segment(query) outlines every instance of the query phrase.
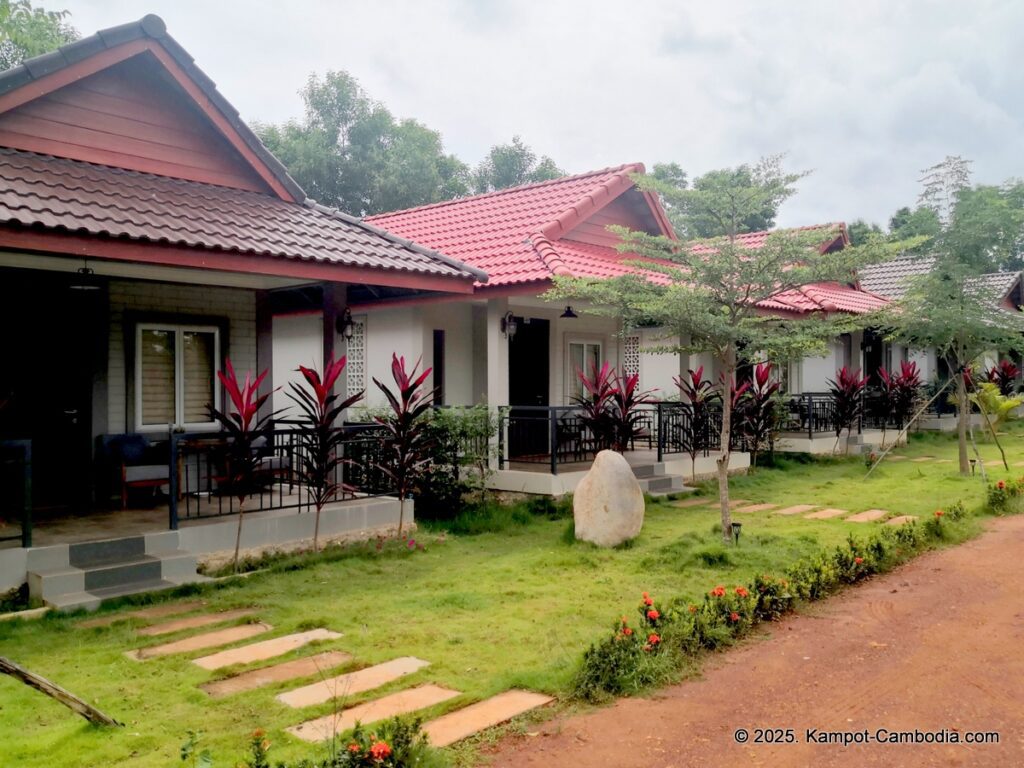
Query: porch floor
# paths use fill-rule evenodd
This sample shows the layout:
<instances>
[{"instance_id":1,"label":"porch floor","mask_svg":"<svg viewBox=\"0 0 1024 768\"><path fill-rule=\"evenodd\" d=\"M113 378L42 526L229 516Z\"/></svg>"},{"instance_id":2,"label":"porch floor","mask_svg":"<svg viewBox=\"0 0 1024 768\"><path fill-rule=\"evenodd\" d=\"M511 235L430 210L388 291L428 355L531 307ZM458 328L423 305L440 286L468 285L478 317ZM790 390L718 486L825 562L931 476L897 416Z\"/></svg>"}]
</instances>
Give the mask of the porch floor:
<instances>
[{"instance_id":1,"label":"porch floor","mask_svg":"<svg viewBox=\"0 0 1024 768\"><path fill-rule=\"evenodd\" d=\"M528 462L514 460L506 461L504 468L510 470L543 473L550 473L550 463L547 457ZM658 463L657 452L654 448L628 451L623 454L630 466L648 466ZM582 461L559 461L557 466L560 473L581 472L589 471L594 459ZM671 460L687 454L671 455L666 455L663 461Z\"/></svg>"}]
</instances>

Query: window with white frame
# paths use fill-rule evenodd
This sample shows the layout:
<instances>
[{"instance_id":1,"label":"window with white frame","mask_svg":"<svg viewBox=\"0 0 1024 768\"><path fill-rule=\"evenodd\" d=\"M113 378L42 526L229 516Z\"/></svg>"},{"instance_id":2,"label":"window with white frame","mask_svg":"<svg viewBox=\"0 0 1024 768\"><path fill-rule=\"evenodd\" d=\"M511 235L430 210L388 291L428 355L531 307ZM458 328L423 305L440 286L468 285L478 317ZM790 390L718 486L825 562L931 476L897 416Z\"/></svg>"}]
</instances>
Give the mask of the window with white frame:
<instances>
[{"instance_id":1,"label":"window with white frame","mask_svg":"<svg viewBox=\"0 0 1024 768\"><path fill-rule=\"evenodd\" d=\"M567 368L566 372L567 392L570 400L583 395L584 389L578 374L582 371L586 376L591 376L595 367L599 370L603 363L602 354L602 344L598 341L579 340L567 342Z\"/></svg>"},{"instance_id":2,"label":"window with white frame","mask_svg":"<svg viewBox=\"0 0 1024 768\"><path fill-rule=\"evenodd\" d=\"M220 333L217 327L164 324L140 324L136 326L135 365L135 422L138 429L165 429L171 426L194 428L215 426L209 415L208 406L221 407L216 373L220 370Z\"/></svg>"}]
</instances>

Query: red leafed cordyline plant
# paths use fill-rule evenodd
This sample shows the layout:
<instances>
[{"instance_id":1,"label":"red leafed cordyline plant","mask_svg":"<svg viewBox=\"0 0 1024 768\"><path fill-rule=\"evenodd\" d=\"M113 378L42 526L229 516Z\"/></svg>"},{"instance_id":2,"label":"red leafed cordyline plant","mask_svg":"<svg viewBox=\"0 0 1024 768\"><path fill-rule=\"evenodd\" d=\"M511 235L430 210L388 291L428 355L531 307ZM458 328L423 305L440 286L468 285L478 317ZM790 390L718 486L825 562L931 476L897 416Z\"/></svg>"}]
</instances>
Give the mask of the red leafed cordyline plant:
<instances>
[{"instance_id":1,"label":"red leafed cordyline plant","mask_svg":"<svg viewBox=\"0 0 1024 768\"><path fill-rule=\"evenodd\" d=\"M257 441L266 437L275 412L266 411L259 414L272 392L259 394L259 389L267 374L266 369L253 379L247 371L244 381L240 382L229 359L225 359L225 371L218 371L218 376L233 407L223 412L209 405L210 416L218 422L229 436L227 453L226 484L230 493L239 499L238 522L234 555L234 568L237 572L244 513L244 501L252 492L260 460L257 450Z\"/></svg>"},{"instance_id":2,"label":"red leafed cordyline plant","mask_svg":"<svg viewBox=\"0 0 1024 768\"><path fill-rule=\"evenodd\" d=\"M419 361L407 372L404 358L393 354L391 372L396 388L394 392L387 386L374 377L373 382L386 396L391 411L387 416L375 417L375 421L386 429L388 434L385 449L386 460L377 467L394 482L400 501L400 512L398 536L402 534L406 498L419 475L430 460L431 441L425 420L421 418L431 406L436 392L424 388L424 383L432 372L431 367L418 374Z\"/></svg>"},{"instance_id":3,"label":"red leafed cordyline plant","mask_svg":"<svg viewBox=\"0 0 1024 768\"><path fill-rule=\"evenodd\" d=\"M782 384L771 377L772 369L771 363L765 362L756 365L753 372L753 378L736 389L733 405L738 417L738 426L747 440L752 456L752 466L756 468L758 456L762 448L771 438L778 425L778 402L777 395Z\"/></svg>"},{"instance_id":4,"label":"red leafed cordyline plant","mask_svg":"<svg viewBox=\"0 0 1024 768\"><path fill-rule=\"evenodd\" d=\"M710 428L710 414L712 405L721 402L721 392L710 379L704 379L704 365L695 370L689 368L685 377L675 377L674 381L682 396L689 402L691 409L691 423L690 434L686 436L686 447L691 459L692 478L696 481L696 458L702 447L700 436L706 436Z\"/></svg>"},{"instance_id":5,"label":"red leafed cordyline plant","mask_svg":"<svg viewBox=\"0 0 1024 768\"><path fill-rule=\"evenodd\" d=\"M314 368L299 366L298 370L304 379L303 383L291 382L288 396L301 410L302 446L300 471L316 511L313 550L317 553L321 512L325 504L336 497L339 491L344 489L338 478L338 468L343 462L340 448L345 432L334 424L342 412L363 398L363 391L342 400L333 390L346 365L347 358L343 356L337 360L327 359L322 374Z\"/></svg>"},{"instance_id":6,"label":"red leafed cordyline plant","mask_svg":"<svg viewBox=\"0 0 1024 768\"><path fill-rule=\"evenodd\" d=\"M633 440L643 433L642 422L643 414L639 406L652 402L652 391L639 391L639 375L615 371L607 361L599 371L594 365L589 376L578 370L577 375L584 388L584 395L575 399L583 411L580 419L593 435L598 444L621 453L628 449Z\"/></svg>"},{"instance_id":7,"label":"red leafed cordyline plant","mask_svg":"<svg viewBox=\"0 0 1024 768\"><path fill-rule=\"evenodd\" d=\"M920 395L920 390L923 384L917 364L913 362L901 361L899 374L891 373L883 367L877 371L881 382L880 391L882 399L881 405L885 410L885 415L894 419L901 428L912 414L916 402ZM883 422L882 448L885 448L885 433L888 417Z\"/></svg>"},{"instance_id":8,"label":"red leafed cordyline plant","mask_svg":"<svg viewBox=\"0 0 1024 768\"><path fill-rule=\"evenodd\" d=\"M836 380L828 380L833 401L836 434L837 438L833 453L837 450L844 428L850 436L853 426L863 414L864 401L863 396L867 381L861 374L860 370L850 370L845 366L836 372ZM847 454L849 448L847 443Z\"/></svg>"},{"instance_id":9,"label":"red leafed cordyline plant","mask_svg":"<svg viewBox=\"0 0 1024 768\"><path fill-rule=\"evenodd\" d=\"M1004 359L986 371L986 376L988 381L995 384L999 387L1000 394L1006 397L1013 395L1017 387L1017 383L1020 372L1018 366L1008 359Z\"/></svg>"}]
</instances>

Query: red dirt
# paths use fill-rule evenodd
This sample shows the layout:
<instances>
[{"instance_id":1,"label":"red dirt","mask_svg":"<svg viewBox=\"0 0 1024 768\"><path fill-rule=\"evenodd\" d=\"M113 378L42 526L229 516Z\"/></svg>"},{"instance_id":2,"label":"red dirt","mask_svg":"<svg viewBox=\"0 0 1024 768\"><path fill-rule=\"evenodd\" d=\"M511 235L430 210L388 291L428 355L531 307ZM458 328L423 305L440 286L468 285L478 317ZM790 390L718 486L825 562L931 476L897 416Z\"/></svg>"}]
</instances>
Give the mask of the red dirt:
<instances>
[{"instance_id":1,"label":"red dirt","mask_svg":"<svg viewBox=\"0 0 1024 768\"><path fill-rule=\"evenodd\" d=\"M630 699L588 714L551 720L532 735L505 738L485 760L496 767L565 765L659 768L691 766L1024 766L1024 516L993 520L984 535L963 545L925 555L891 573L872 580L769 628L765 635L710 660L701 679L674 686L649 699ZM947 731L960 734L961 744L810 744L804 731L874 732L882 727L892 731ZM794 728L795 744L752 743L756 728ZM968 731L998 731L998 745L963 744ZM744 746L734 742L734 730L745 727L752 738Z\"/></svg>"}]
</instances>

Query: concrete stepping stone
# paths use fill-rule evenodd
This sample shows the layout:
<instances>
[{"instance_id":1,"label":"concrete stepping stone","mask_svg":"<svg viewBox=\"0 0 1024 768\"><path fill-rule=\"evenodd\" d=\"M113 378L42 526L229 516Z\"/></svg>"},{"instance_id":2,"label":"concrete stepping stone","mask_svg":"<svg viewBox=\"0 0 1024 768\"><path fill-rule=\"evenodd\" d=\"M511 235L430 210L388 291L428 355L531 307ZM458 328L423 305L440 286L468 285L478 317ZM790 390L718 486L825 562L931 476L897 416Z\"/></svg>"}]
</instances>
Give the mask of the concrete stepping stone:
<instances>
[{"instance_id":1,"label":"concrete stepping stone","mask_svg":"<svg viewBox=\"0 0 1024 768\"><path fill-rule=\"evenodd\" d=\"M106 626L132 618L143 619L157 619L185 613L202 608L208 605L203 601L194 601L192 602L163 604L144 609L111 615L97 618L82 622L76 625L80 628L92 628Z\"/></svg>"},{"instance_id":2,"label":"concrete stepping stone","mask_svg":"<svg viewBox=\"0 0 1024 768\"><path fill-rule=\"evenodd\" d=\"M273 629L271 625L262 623L240 625L197 635L173 642L125 652L131 658L140 660L180 653L186 653L224 645L245 640Z\"/></svg>"},{"instance_id":3,"label":"concrete stepping stone","mask_svg":"<svg viewBox=\"0 0 1024 768\"><path fill-rule=\"evenodd\" d=\"M894 454L889 454L886 458L886 460L895 461L903 461L908 459L908 457L904 455Z\"/></svg>"},{"instance_id":4,"label":"concrete stepping stone","mask_svg":"<svg viewBox=\"0 0 1024 768\"><path fill-rule=\"evenodd\" d=\"M695 507L706 506L709 502L708 497L698 497L687 499L674 501L669 504L675 508L686 509Z\"/></svg>"},{"instance_id":5,"label":"concrete stepping stone","mask_svg":"<svg viewBox=\"0 0 1024 768\"><path fill-rule=\"evenodd\" d=\"M842 516L849 514L848 510L835 508L826 508L803 516L806 519L829 519Z\"/></svg>"},{"instance_id":6,"label":"concrete stepping stone","mask_svg":"<svg viewBox=\"0 0 1024 768\"><path fill-rule=\"evenodd\" d=\"M940 464L944 464L953 463L953 459L944 458L940 458L942 459L937 459L936 458L935 463ZM1024 464L1021 465L1024 466Z\"/></svg>"},{"instance_id":7,"label":"concrete stepping stone","mask_svg":"<svg viewBox=\"0 0 1024 768\"><path fill-rule=\"evenodd\" d=\"M820 505L806 504L788 506L782 509L775 510L774 514L787 515L794 515L808 512L818 507Z\"/></svg>"},{"instance_id":8,"label":"concrete stepping stone","mask_svg":"<svg viewBox=\"0 0 1024 768\"><path fill-rule=\"evenodd\" d=\"M917 457L910 460L914 463L921 463L934 461L936 457L928 456L921 457Z\"/></svg>"},{"instance_id":9,"label":"concrete stepping stone","mask_svg":"<svg viewBox=\"0 0 1024 768\"><path fill-rule=\"evenodd\" d=\"M210 614L205 614L177 619L147 627L139 630L138 634L142 636L159 636L189 629L196 629L253 615L256 609L236 609Z\"/></svg>"},{"instance_id":10,"label":"concrete stepping stone","mask_svg":"<svg viewBox=\"0 0 1024 768\"><path fill-rule=\"evenodd\" d=\"M918 520L917 516L913 515L901 515L890 519L885 522L886 525L899 526Z\"/></svg>"},{"instance_id":11,"label":"concrete stepping stone","mask_svg":"<svg viewBox=\"0 0 1024 768\"><path fill-rule=\"evenodd\" d=\"M427 722L422 728L433 747L445 747L488 728L496 726L526 712L551 702L554 698L538 693L519 690L510 690Z\"/></svg>"},{"instance_id":12,"label":"concrete stepping stone","mask_svg":"<svg viewBox=\"0 0 1024 768\"><path fill-rule=\"evenodd\" d=\"M376 688L429 666L429 662L413 657L400 657L387 662L318 682L280 694L276 698L286 705L297 708L310 706L323 703L335 698L343 698Z\"/></svg>"},{"instance_id":13,"label":"concrete stepping stone","mask_svg":"<svg viewBox=\"0 0 1024 768\"><path fill-rule=\"evenodd\" d=\"M846 521L851 522L864 523L876 521L890 513L888 511L879 509L869 509L846 518Z\"/></svg>"},{"instance_id":14,"label":"concrete stepping stone","mask_svg":"<svg viewBox=\"0 0 1024 768\"><path fill-rule=\"evenodd\" d=\"M439 704L461 695L460 692L435 685L430 684L398 692L345 710L339 713L333 713L286 729L287 732L307 742L320 742L342 733L354 727L357 721L365 725Z\"/></svg>"},{"instance_id":15,"label":"concrete stepping stone","mask_svg":"<svg viewBox=\"0 0 1024 768\"><path fill-rule=\"evenodd\" d=\"M213 670L232 665L256 662L282 655L314 641L336 639L342 637L340 633L321 628L274 638L194 659L193 663L207 670Z\"/></svg>"},{"instance_id":16,"label":"concrete stepping stone","mask_svg":"<svg viewBox=\"0 0 1024 768\"><path fill-rule=\"evenodd\" d=\"M733 511L739 513L753 513L771 510L776 508L779 504L769 503L761 503L738 507L732 510Z\"/></svg>"},{"instance_id":17,"label":"concrete stepping stone","mask_svg":"<svg viewBox=\"0 0 1024 768\"><path fill-rule=\"evenodd\" d=\"M1012 463L1011 466L1016 467L1024 467L1024 461L1018 461Z\"/></svg>"},{"instance_id":18,"label":"concrete stepping stone","mask_svg":"<svg viewBox=\"0 0 1024 768\"><path fill-rule=\"evenodd\" d=\"M201 685L200 688L212 697L217 698L251 690L275 683L307 678L349 663L352 659L351 654L340 651L328 651L307 657L245 672L234 676Z\"/></svg>"},{"instance_id":19,"label":"concrete stepping stone","mask_svg":"<svg viewBox=\"0 0 1024 768\"><path fill-rule=\"evenodd\" d=\"M730 510L732 510L739 506L751 504L751 500L741 499L730 499L729 506ZM706 506L714 508L720 508L720 503L718 499L710 499Z\"/></svg>"}]
</instances>

